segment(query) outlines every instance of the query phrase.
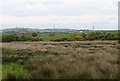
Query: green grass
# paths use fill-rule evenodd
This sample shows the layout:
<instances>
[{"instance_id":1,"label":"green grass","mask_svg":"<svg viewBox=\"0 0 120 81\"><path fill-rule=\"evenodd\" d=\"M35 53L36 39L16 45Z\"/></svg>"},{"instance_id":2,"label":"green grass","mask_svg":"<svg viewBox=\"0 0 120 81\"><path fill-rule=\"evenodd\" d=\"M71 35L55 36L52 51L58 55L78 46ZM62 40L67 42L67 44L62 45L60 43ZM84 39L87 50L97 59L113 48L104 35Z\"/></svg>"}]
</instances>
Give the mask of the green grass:
<instances>
[{"instance_id":1,"label":"green grass","mask_svg":"<svg viewBox=\"0 0 120 81\"><path fill-rule=\"evenodd\" d=\"M2 33L0 33L0 41L2 41Z\"/></svg>"},{"instance_id":2,"label":"green grass","mask_svg":"<svg viewBox=\"0 0 120 81\"><path fill-rule=\"evenodd\" d=\"M66 38L70 38L74 36L82 36L83 34L84 33L84 35L89 36L92 32L97 33L101 33L99 35L105 36L109 34L112 35L114 35L116 37L118 35L118 31L86 31L88 32L82 32L68 33L58 32L54 32L50 33L52 32L42 33L38 33L38 38L42 39L44 41L49 41L53 40ZM31 36L31 33L33 32L25 34L25 38L21 38L22 35L21 34L17 34L18 38L15 38L14 32L13 34L9 33L4 33L1 35L0 33L0 38L3 34L3 40L4 38L3 42L5 42L9 41L7 42L11 41L15 41L15 39L18 41L29 41L33 39ZM10 35L13 35L13 37L8 36ZM108 38L103 38L106 39Z\"/></svg>"},{"instance_id":3,"label":"green grass","mask_svg":"<svg viewBox=\"0 0 120 81\"><path fill-rule=\"evenodd\" d=\"M15 78L16 76L17 79L21 79L25 78L28 73L27 69L24 67L24 64L20 64L22 63L17 61L22 60L22 62L25 57L23 58L20 57L26 55L26 52L22 51L15 51L4 48L2 48L3 59L2 64L3 62L2 67L2 78L4 79L8 79L10 77L14 77ZM28 52L27 53L28 55Z\"/></svg>"},{"instance_id":4,"label":"green grass","mask_svg":"<svg viewBox=\"0 0 120 81\"><path fill-rule=\"evenodd\" d=\"M5 79L6 79L9 73L10 73L16 76L16 78L20 79L25 77L27 74L27 70L23 67L25 66L15 63L4 63L2 66L2 72L3 70L2 74L2 78Z\"/></svg>"},{"instance_id":5,"label":"green grass","mask_svg":"<svg viewBox=\"0 0 120 81\"><path fill-rule=\"evenodd\" d=\"M83 33L88 36L89 36L90 33L94 31L87 31L87 32L73 33L43 33L39 34L39 37L43 39L43 41L47 41L59 39L66 38L71 38L73 36L79 36L83 34L81 33ZM117 36L118 32L119 31L100 31L100 33L106 35L110 33L111 34L115 36ZM54 36L50 36L50 34L54 34ZM96 30L96 32L97 32L97 31Z\"/></svg>"},{"instance_id":6,"label":"green grass","mask_svg":"<svg viewBox=\"0 0 120 81\"><path fill-rule=\"evenodd\" d=\"M50 33L43 33L45 34L40 34L39 37L40 37L44 40L42 41L48 41L58 39L64 38L68 38L72 36L74 34L68 33L54 33L55 35L54 36L50 36Z\"/></svg>"},{"instance_id":7,"label":"green grass","mask_svg":"<svg viewBox=\"0 0 120 81\"><path fill-rule=\"evenodd\" d=\"M2 78L2 63L0 63L0 81Z\"/></svg>"}]
</instances>

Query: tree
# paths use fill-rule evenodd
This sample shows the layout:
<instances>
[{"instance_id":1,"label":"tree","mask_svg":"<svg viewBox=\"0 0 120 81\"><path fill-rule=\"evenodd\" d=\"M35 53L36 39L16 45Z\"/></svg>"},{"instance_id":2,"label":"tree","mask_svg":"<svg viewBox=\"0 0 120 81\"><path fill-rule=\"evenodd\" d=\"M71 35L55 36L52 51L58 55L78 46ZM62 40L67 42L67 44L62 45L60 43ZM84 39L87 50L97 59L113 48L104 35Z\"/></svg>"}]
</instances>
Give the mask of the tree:
<instances>
[{"instance_id":1,"label":"tree","mask_svg":"<svg viewBox=\"0 0 120 81\"><path fill-rule=\"evenodd\" d=\"M39 35L37 33L33 32L32 35L32 37L37 37Z\"/></svg>"}]
</instances>

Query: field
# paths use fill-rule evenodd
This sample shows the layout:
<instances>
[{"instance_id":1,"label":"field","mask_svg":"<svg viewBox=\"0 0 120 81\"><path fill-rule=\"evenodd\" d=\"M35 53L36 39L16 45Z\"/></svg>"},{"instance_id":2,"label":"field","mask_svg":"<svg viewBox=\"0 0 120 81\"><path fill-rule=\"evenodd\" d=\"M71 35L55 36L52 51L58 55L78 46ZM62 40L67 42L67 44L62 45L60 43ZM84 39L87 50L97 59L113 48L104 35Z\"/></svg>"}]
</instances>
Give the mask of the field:
<instances>
[{"instance_id":1,"label":"field","mask_svg":"<svg viewBox=\"0 0 120 81\"><path fill-rule=\"evenodd\" d=\"M53 42L49 41L49 42L40 41L36 42L32 42L22 41L18 42L16 41L12 42L2 43L1 49L2 49L3 75L3 79L117 79L118 77L118 63L119 65L118 59L118 55L119 45L117 40L111 41L113 40L95 40L93 41L69 41Z\"/></svg>"},{"instance_id":2,"label":"field","mask_svg":"<svg viewBox=\"0 0 120 81\"><path fill-rule=\"evenodd\" d=\"M40 32L42 33L38 32L30 32L22 33L18 32L18 33L13 32L9 33L5 33L5 32L0 35L0 39L1 37L0 41L5 42L20 41L32 41L30 42L35 41L81 41L85 40L83 41L90 40L116 40L120 39L119 35L117 34L119 34L117 30L113 31L93 31L77 32L72 33L64 32Z\"/></svg>"}]
</instances>

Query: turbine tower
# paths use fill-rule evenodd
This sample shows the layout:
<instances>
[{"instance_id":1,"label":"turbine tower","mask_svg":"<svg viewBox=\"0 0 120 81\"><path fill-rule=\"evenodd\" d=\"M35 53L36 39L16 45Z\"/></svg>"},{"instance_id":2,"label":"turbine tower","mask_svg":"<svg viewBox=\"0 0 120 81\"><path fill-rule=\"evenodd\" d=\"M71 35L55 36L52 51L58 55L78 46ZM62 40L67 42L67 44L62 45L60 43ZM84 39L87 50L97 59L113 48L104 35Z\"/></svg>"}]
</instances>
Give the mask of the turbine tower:
<instances>
[{"instance_id":1,"label":"turbine tower","mask_svg":"<svg viewBox=\"0 0 120 81\"><path fill-rule=\"evenodd\" d=\"M55 23L53 26L53 29L55 29Z\"/></svg>"},{"instance_id":2,"label":"turbine tower","mask_svg":"<svg viewBox=\"0 0 120 81\"><path fill-rule=\"evenodd\" d=\"M93 25L93 30L94 32L95 28Z\"/></svg>"}]
</instances>

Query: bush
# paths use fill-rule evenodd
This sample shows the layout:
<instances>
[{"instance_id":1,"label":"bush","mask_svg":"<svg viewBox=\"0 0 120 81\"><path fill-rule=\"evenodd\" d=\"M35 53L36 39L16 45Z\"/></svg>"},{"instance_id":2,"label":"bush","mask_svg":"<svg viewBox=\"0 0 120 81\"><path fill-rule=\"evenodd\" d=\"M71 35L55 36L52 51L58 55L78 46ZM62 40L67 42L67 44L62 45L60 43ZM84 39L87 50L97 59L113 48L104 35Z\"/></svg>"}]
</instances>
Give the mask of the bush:
<instances>
[{"instance_id":1,"label":"bush","mask_svg":"<svg viewBox=\"0 0 120 81\"><path fill-rule=\"evenodd\" d=\"M118 37L113 34L109 33L105 36L106 41L107 40L118 40Z\"/></svg>"},{"instance_id":2,"label":"bush","mask_svg":"<svg viewBox=\"0 0 120 81\"><path fill-rule=\"evenodd\" d=\"M8 42L15 41L16 40L16 36L12 34L3 34L2 37L2 42Z\"/></svg>"},{"instance_id":3,"label":"bush","mask_svg":"<svg viewBox=\"0 0 120 81\"><path fill-rule=\"evenodd\" d=\"M33 32L32 35L32 37L37 37L39 35L37 33Z\"/></svg>"},{"instance_id":4,"label":"bush","mask_svg":"<svg viewBox=\"0 0 120 81\"><path fill-rule=\"evenodd\" d=\"M82 37L86 37L87 35L84 33L81 34Z\"/></svg>"},{"instance_id":5,"label":"bush","mask_svg":"<svg viewBox=\"0 0 120 81\"><path fill-rule=\"evenodd\" d=\"M20 36L15 35L17 34L3 34L2 37L2 42L6 42L19 41L43 41L41 38L37 37L28 36L23 34ZM34 36L35 36L35 35L34 34Z\"/></svg>"},{"instance_id":6,"label":"bush","mask_svg":"<svg viewBox=\"0 0 120 81\"><path fill-rule=\"evenodd\" d=\"M32 37L30 36L21 35L23 36L19 36L17 40L18 41L28 41L32 40Z\"/></svg>"}]
</instances>

